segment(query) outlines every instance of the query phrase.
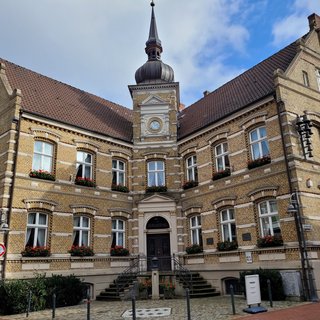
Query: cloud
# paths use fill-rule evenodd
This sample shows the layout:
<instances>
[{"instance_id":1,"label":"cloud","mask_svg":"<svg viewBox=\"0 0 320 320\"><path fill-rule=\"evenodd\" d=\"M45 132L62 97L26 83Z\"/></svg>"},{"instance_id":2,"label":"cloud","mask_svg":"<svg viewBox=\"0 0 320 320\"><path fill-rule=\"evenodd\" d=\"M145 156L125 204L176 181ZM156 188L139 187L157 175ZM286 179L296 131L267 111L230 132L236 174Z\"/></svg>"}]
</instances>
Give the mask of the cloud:
<instances>
[{"instance_id":1,"label":"cloud","mask_svg":"<svg viewBox=\"0 0 320 320\"><path fill-rule=\"evenodd\" d=\"M307 22L305 18L314 12L320 12L320 2L313 0L295 0L289 12L290 14L275 23L272 30L273 38L273 44L278 47L296 39L309 31Z\"/></svg>"}]
</instances>

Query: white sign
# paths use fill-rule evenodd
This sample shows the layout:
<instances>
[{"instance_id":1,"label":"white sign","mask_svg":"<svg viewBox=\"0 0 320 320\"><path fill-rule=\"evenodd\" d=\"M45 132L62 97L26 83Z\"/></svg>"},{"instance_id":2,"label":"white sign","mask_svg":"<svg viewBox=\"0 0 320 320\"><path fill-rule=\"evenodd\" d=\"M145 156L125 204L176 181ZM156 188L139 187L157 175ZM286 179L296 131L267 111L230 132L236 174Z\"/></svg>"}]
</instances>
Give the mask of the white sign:
<instances>
[{"instance_id":1,"label":"white sign","mask_svg":"<svg viewBox=\"0 0 320 320\"><path fill-rule=\"evenodd\" d=\"M2 257L5 253L6 251L6 247L4 246L5 245L0 243L0 257Z\"/></svg>"},{"instance_id":2,"label":"white sign","mask_svg":"<svg viewBox=\"0 0 320 320\"><path fill-rule=\"evenodd\" d=\"M246 262L249 263L253 263L252 254L252 252L248 251L249 252L245 252Z\"/></svg>"},{"instance_id":3,"label":"white sign","mask_svg":"<svg viewBox=\"0 0 320 320\"><path fill-rule=\"evenodd\" d=\"M249 276L245 276L246 297L247 301L247 305L252 306L250 305L256 304L260 304L261 302L260 284L259 281L259 275L247 275Z\"/></svg>"}]
</instances>

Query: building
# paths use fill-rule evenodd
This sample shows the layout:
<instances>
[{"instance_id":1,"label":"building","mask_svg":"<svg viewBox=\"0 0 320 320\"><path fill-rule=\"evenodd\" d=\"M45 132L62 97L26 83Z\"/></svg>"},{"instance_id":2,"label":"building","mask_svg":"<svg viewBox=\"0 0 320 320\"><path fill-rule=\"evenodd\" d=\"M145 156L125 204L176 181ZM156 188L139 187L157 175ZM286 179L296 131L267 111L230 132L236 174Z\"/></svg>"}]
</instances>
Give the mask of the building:
<instances>
[{"instance_id":1,"label":"building","mask_svg":"<svg viewBox=\"0 0 320 320\"><path fill-rule=\"evenodd\" d=\"M132 110L0 59L0 197L1 221L0 242L5 244L7 251L0 259L2 277L7 279L32 277L35 271L50 274L75 274L92 284L96 295L137 257L146 269L150 268L149 259L159 257L161 270L172 270L174 256L186 269L198 271L222 293L227 292L226 284L239 277L239 271L260 268L275 268L287 273L301 271L303 287L310 299L312 288L320 289L320 110L320 17L315 14L309 15L310 32L304 36L211 93L206 92L203 98L180 111L179 83L175 82L173 69L161 61L162 45L157 33L153 3L150 30L146 44L147 62L136 71L136 84L128 86L134 103ZM27 257L24 249L40 246L50 249L50 256ZM81 257L69 254L72 246L89 246L95 255ZM110 248L116 245L128 248L131 256L110 256ZM192 245L203 246L203 253L186 254L186 248Z\"/></svg>"}]
</instances>

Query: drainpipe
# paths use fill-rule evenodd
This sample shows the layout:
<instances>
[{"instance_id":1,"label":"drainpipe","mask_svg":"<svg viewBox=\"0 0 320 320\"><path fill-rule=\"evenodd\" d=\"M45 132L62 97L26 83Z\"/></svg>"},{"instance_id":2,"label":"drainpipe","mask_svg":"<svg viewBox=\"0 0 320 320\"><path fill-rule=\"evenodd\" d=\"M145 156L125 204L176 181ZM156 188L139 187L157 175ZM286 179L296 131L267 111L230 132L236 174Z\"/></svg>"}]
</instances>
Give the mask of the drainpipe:
<instances>
[{"instance_id":1,"label":"drainpipe","mask_svg":"<svg viewBox=\"0 0 320 320\"><path fill-rule=\"evenodd\" d=\"M307 251L303 244L302 232L299 220L295 213L295 223L297 235L300 254L300 258L302 271L303 282L302 280L303 285L304 297L308 300L310 299L309 294L309 287L308 282L307 271L305 265L305 261L304 257L307 257ZM288 157L285 143L284 134L281 119L281 112L280 108L285 106L283 101L277 101L276 96L274 96L277 106L277 111L280 130L283 150L283 152L285 159L286 170L289 188L290 196L298 191L293 189L291 181L291 177L289 165L288 161Z\"/></svg>"},{"instance_id":2,"label":"drainpipe","mask_svg":"<svg viewBox=\"0 0 320 320\"><path fill-rule=\"evenodd\" d=\"M19 113L19 117L14 117L12 121L16 126L15 131L16 129L16 140L13 158L13 170L12 181L9 194L9 198L8 205L9 209L7 217L7 223L10 229L10 221L12 212L13 202L13 197L16 177L17 161L19 145L21 128L20 127L22 112L20 109ZM3 261L3 265L1 278L4 280L5 278L7 255L8 250L6 250ZM5 233L4 238L4 243L7 249L8 249L8 245L9 233L11 231L9 231ZM15 89L13 94L21 96L21 94L20 90L16 89Z\"/></svg>"}]
</instances>

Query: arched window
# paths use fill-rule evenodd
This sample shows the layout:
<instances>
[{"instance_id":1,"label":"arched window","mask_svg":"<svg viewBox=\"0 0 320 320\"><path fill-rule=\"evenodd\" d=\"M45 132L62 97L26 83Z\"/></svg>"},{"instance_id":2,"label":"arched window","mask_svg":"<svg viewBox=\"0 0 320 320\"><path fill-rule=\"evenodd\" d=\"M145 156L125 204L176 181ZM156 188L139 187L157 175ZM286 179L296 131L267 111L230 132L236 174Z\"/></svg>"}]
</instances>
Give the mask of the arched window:
<instances>
[{"instance_id":1,"label":"arched window","mask_svg":"<svg viewBox=\"0 0 320 320\"><path fill-rule=\"evenodd\" d=\"M197 244L201 246L202 246L202 236L201 221L201 217L202 216L198 215L190 218L190 223L191 239L191 243L193 244Z\"/></svg>"},{"instance_id":2,"label":"arched window","mask_svg":"<svg viewBox=\"0 0 320 320\"><path fill-rule=\"evenodd\" d=\"M269 155L270 151L269 150L269 145L268 145L266 129L263 125L260 127L255 129L251 131L250 130L249 136L250 140L251 156L252 160L256 160L264 157Z\"/></svg>"},{"instance_id":3,"label":"arched window","mask_svg":"<svg viewBox=\"0 0 320 320\"><path fill-rule=\"evenodd\" d=\"M228 153L228 144L226 141L215 146L215 160L216 172L223 171L230 168L229 158Z\"/></svg>"},{"instance_id":4,"label":"arched window","mask_svg":"<svg viewBox=\"0 0 320 320\"><path fill-rule=\"evenodd\" d=\"M48 215L44 213L36 212L32 212L28 214L27 230L26 241L26 247L39 247L46 246L47 242L48 219Z\"/></svg>"},{"instance_id":5,"label":"arched window","mask_svg":"<svg viewBox=\"0 0 320 320\"><path fill-rule=\"evenodd\" d=\"M76 246L89 246L90 242L90 218L85 216L75 216L73 219L73 245Z\"/></svg>"},{"instance_id":6,"label":"arched window","mask_svg":"<svg viewBox=\"0 0 320 320\"><path fill-rule=\"evenodd\" d=\"M124 186L126 185L125 180L125 169L126 171L125 163L124 161L118 160L114 159L116 160L112 160L112 184L115 185L120 185Z\"/></svg>"},{"instance_id":7,"label":"arched window","mask_svg":"<svg viewBox=\"0 0 320 320\"><path fill-rule=\"evenodd\" d=\"M147 170L148 170L147 174L148 178L148 187L157 186L164 186L165 184L165 168L164 161L156 160L158 161L149 161L147 165Z\"/></svg>"},{"instance_id":8,"label":"arched window","mask_svg":"<svg viewBox=\"0 0 320 320\"><path fill-rule=\"evenodd\" d=\"M112 243L111 247L120 246L124 247L125 245L125 221L120 219L113 219L112 222Z\"/></svg>"},{"instance_id":9,"label":"arched window","mask_svg":"<svg viewBox=\"0 0 320 320\"><path fill-rule=\"evenodd\" d=\"M222 241L236 241L236 227L234 213L234 209L232 208L227 208L229 209L225 209L220 212L220 219L221 227Z\"/></svg>"},{"instance_id":10,"label":"arched window","mask_svg":"<svg viewBox=\"0 0 320 320\"><path fill-rule=\"evenodd\" d=\"M281 235L281 233L278 213L277 204L275 200L268 200L258 203L259 213L260 224L261 236L264 237L270 235L272 236L277 235Z\"/></svg>"},{"instance_id":11,"label":"arched window","mask_svg":"<svg viewBox=\"0 0 320 320\"><path fill-rule=\"evenodd\" d=\"M32 170L38 171L42 170L51 173L53 172L53 156L54 148L53 144L44 141L38 140L34 142L34 152L33 157Z\"/></svg>"},{"instance_id":12,"label":"arched window","mask_svg":"<svg viewBox=\"0 0 320 320\"><path fill-rule=\"evenodd\" d=\"M189 181L193 181L197 182L198 180L197 160L197 159L196 155L192 155L186 159L186 168L187 180Z\"/></svg>"}]
</instances>

